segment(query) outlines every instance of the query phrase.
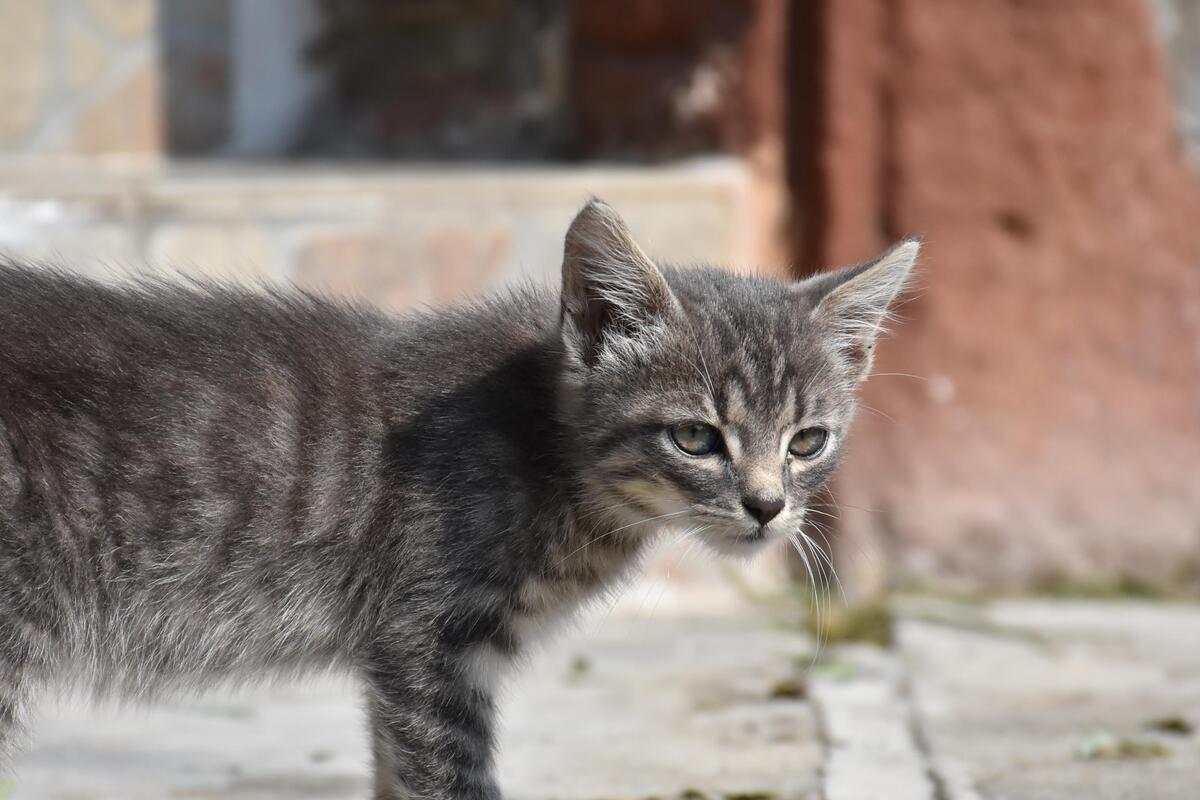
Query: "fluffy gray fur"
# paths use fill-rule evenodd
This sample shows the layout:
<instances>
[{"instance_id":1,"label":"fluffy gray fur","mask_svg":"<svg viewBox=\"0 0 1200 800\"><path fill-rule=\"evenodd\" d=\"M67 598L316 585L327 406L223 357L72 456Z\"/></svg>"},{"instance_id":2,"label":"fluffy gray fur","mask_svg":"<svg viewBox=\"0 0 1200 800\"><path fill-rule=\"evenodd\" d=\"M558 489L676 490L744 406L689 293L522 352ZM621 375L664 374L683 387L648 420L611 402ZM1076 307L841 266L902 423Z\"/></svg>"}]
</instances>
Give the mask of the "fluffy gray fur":
<instances>
[{"instance_id":1,"label":"fluffy gray fur","mask_svg":"<svg viewBox=\"0 0 1200 800\"><path fill-rule=\"evenodd\" d=\"M109 286L60 272L7 264L0 268L0 729L4 767L36 689L63 685L135 697L287 671L340 668L357 671L365 687L376 761L375 798L492 798L492 690L496 674L546 626L620 579L657 531L687 526L720 552L748 553L799 528L807 503L833 470L877 333L917 254L916 241L904 242L870 264L792 284L709 269L660 270L642 253L613 209L595 200L582 209L566 236L562 294L527 290L439 313L399 317L297 293L249 291L201 284ZM698 458L675 446L670 429L698 421L720 430L722 451ZM786 450L791 435L811 425L828 429L829 444L813 459L796 459ZM742 504L763 496L786 503L764 526Z\"/></svg>"}]
</instances>

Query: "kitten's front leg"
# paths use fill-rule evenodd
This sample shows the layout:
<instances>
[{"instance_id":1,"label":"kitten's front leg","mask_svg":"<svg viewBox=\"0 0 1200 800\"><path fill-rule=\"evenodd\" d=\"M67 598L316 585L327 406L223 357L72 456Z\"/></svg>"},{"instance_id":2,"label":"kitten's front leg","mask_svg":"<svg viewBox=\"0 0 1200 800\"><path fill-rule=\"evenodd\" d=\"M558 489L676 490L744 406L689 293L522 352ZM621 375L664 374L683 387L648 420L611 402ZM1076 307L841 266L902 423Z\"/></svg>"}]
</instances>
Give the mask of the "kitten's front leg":
<instances>
[{"instance_id":1,"label":"kitten's front leg","mask_svg":"<svg viewBox=\"0 0 1200 800\"><path fill-rule=\"evenodd\" d=\"M385 723L388 714L380 707L373 690L368 690L367 705L369 720L372 751L373 771L373 800L406 800L412 795L401 783L399 768L394 755L395 745Z\"/></svg>"},{"instance_id":2,"label":"kitten's front leg","mask_svg":"<svg viewBox=\"0 0 1200 800\"><path fill-rule=\"evenodd\" d=\"M492 775L492 730L493 702L490 694L475 685L453 660L441 654L407 653L376 654L367 670L368 704L370 713L375 764L375 800L499 800L500 793Z\"/></svg>"}]
</instances>

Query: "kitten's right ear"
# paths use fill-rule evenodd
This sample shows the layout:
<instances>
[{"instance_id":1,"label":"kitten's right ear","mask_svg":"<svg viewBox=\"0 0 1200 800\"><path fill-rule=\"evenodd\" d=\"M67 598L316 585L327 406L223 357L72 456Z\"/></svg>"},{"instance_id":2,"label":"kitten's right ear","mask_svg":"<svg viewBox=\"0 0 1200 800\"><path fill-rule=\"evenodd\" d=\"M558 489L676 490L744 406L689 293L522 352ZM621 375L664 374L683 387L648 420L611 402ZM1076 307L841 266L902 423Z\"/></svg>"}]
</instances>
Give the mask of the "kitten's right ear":
<instances>
[{"instance_id":1,"label":"kitten's right ear","mask_svg":"<svg viewBox=\"0 0 1200 800\"><path fill-rule=\"evenodd\" d=\"M634 240L621 217L610 206L593 197L577 215L567 231L564 250L562 298L562 325L564 341L588 367L594 365L605 352L629 354L631 345L645 344L645 336L676 307L676 302L663 276Z\"/></svg>"}]
</instances>

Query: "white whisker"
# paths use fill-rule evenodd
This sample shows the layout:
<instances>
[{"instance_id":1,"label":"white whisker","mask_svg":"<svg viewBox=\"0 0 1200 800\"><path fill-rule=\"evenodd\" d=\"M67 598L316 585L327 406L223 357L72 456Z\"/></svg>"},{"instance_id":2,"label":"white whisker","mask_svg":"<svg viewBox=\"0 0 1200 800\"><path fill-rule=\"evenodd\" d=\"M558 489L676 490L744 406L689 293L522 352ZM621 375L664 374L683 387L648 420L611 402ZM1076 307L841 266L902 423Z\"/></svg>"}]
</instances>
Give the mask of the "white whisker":
<instances>
[{"instance_id":1,"label":"white whisker","mask_svg":"<svg viewBox=\"0 0 1200 800\"><path fill-rule=\"evenodd\" d=\"M791 532L785 532L784 536L791 544L801 559L808 578L813 595L814 611L816 615L816 632L817 646L814 652L813 665L819 658L823 645L822 627L824 619L822 615L819 591L819 583L805 548L801 545L800 540Z\"/></svg>"},{"instance_id":2,"label":"white whisker","mask_svg":"<svg viewBox=\"0 0 1200 800\"><path fill-rule=\"evenodd\" d=\"M556 562L555 567L561 566L565 561L581 551L607 537L637 525L651 522L667 518L671 518L691 512L684 510L664 514L642 520L638 520L609 531L594 538L576 548Z\"/></svg>"}]
</instances>

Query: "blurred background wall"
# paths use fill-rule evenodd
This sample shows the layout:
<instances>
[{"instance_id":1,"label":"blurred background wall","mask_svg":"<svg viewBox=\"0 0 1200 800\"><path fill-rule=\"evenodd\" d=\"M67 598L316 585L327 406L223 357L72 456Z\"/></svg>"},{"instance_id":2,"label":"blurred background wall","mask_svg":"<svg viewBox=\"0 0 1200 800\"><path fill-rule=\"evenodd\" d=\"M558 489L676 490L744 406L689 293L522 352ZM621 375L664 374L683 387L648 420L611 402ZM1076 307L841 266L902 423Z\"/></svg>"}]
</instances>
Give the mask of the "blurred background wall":
<instances>
[{"instance_id":1,"label":"blurred background wall","mask_svg":"<svg viewBox=\"0 0 1200 800\"><path fill-rule=\"evenodd\" d=\"M920 584L1025 587L1070 580L1145 580L1173 586L1200 581L1200 198L1194 166L1200 147L1200 5L1189 0L571 0L0 0L0 248L21 257L64 262L79 270L172 267L301 283L402 308L469 297L522 274L554 280L564 226L589 193L600 194L621 209L651 252L669 261L700 260L798 275L868 257L902 235L927 235L922 274L893 339L884 345L846 465L833 490L841 562L862 587Z\"/></svg>"}]
</instances>

